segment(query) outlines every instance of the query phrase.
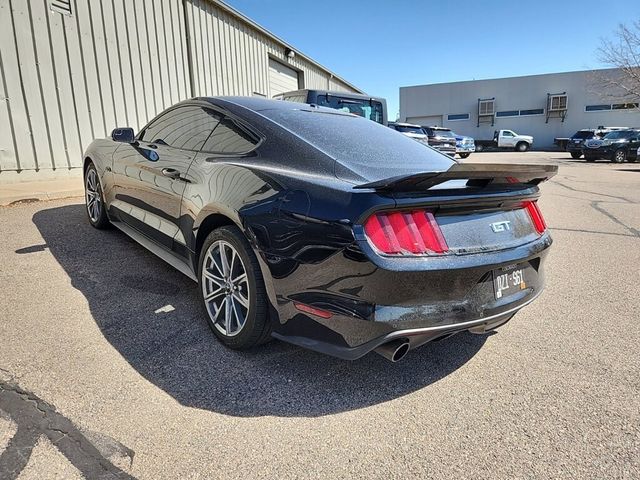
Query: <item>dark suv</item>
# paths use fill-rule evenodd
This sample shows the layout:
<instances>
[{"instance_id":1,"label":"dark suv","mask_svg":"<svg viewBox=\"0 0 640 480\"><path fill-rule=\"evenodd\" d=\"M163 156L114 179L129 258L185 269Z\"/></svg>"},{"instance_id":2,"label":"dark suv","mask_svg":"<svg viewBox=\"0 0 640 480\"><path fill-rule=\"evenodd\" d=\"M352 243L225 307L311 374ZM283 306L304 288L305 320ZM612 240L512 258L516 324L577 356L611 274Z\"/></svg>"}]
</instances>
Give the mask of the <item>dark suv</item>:
<instances>
[{"instance_id":1,"label":"dark suv","mask_svg":"<svg viewBox=\"0 0 640 480\"><path fill-rule=\"evenodd\" d=\"M593 139L585 141L583 149L585 160L591 162L600 159L607 159L616 163L621 163L625 161L634 162L638 159L638 155L637 151L640 146L640 129L628 129L608 132L602 139Z\"/></svg>"},{"instance_id":2,"label":"dark suv","mask_svg":"<svg viewBox=\"0 0 640 480\"><path fill-rule=\"evenodd\" d=\"M456 136L450 129L442 127L432 126L427 127L423 125L422 129L428 137L429 145L438 150L452 157L454 157L456 153Z\"/></svg>"},{"instance_id":3,"label":"dark suv","mask_svg":"<svg viewBox=\"0 0 640 480\"><path fill-rule=\"evenodd\" d=\"M598 127L597 129L593 128L589 129L582 129L576 132L569 140L567 144L566 150L570 153L572 158L577 159L582 157L584 145L586 141L595 139L598 140L603 138L608 133L615 130L622 130L627 128L615 127L608 128L606 127Z\"/></svg>"}]
</instances>

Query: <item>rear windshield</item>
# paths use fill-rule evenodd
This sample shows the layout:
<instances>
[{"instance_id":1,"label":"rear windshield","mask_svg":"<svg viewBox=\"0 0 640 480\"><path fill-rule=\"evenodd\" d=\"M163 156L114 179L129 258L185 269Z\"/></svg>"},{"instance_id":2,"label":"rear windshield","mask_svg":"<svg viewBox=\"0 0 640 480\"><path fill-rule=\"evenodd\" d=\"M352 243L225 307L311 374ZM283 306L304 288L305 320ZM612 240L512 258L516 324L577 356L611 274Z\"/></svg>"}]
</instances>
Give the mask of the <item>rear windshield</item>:
<instances>
[{"instance_id":1,"label":"rear windshield","mask_svg":"<svg viewBox=\"0 0 640 480\"><path fill-rule=\"evenodd\" d=\"M441 137L454 138L455 134L449 130L439 130L435 129L433 130L432 131L432 135L436 137Z\"/></svg>"},{"instance_id":2,"label":"rear windshield","mask_svg":"<svg viewBox=\"0 0 640 480\"><path fill-rule=\"evenodd\" d=\"M383 110L382 103L374 100L356 99L341 97L332 94L328 95L318 95L315 103L320 106L323 106L339 110L347 113L351 113L374 121L381 124L383 123Z\"/></svg>"},{"instance_id":3,"label":"rear windshield","mask_svg":"<svg viewBox=\"0 0 640 480\"><path fill-rule=\"evenodd\" d=\"M588 139L594 136L594 131L582 130L577 132L572 136L572 138L577 139Z\"/></svg>"},{"instance_id":4,"label":"rear windshield","mask_svg":"<svg viewBox=\"0 0 640 480\"><path fill-rule=\"evenodd\" d=\"M442 171L456 163L449 157L428 147L385 126L353 116L317 111L291 110L262 110L261 113L299 136L316 147L360 174L373 180L399 175L407 172Z\"/></svg>"},{"instance_id":5,"label":"rear windshield","mask_svg":"<svg viewBox=\"0 0 640 480\"><path fill-rule=\"evenodd\" d=\"M604 136L605 139L619 139L630 138L634 136L635 136L635 131L628 130L624 130L622 131L614 131L609 133Z\"/></svg>"},{"instance_id":6,"label":"rear windshield","mask_svg":"<svg viewBox=\"0 0 640 480\"><path fill-rule=\"evenodd\" d=\"M397 125L393 126L397 131L405 133L412 133L416 134L425 135L425 132L419 127Z\"/></svg>"}]
</instances>

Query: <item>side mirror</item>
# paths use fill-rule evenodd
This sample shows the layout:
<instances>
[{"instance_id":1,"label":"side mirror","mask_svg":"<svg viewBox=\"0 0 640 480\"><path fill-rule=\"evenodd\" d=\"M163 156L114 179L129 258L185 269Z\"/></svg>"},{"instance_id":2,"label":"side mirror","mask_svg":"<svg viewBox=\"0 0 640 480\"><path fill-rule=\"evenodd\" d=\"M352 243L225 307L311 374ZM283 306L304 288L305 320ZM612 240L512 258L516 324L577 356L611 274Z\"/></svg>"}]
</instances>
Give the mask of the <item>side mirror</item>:
<instances>
[{"instance_id":1,"label":"side mirror","mask_svg":"<svg viewBox=\"0 0 640 480\"><path fill-rule=\"evenodd\" d=\"M130 144L135 142L135 136L133 128L125 127L127 128L117 128L112 131L111 136L112 140L116 142L128 143Z\"/></svg>"}]
</instances>

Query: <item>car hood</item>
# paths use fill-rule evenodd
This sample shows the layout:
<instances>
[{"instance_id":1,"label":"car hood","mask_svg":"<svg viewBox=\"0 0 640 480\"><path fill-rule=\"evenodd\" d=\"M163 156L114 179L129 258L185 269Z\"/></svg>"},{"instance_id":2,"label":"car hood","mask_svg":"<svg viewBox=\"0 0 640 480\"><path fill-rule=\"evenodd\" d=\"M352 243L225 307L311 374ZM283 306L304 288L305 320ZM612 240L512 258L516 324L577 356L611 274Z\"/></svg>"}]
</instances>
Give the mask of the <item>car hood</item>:
<instances>
[{"instance_id":1,"label":"car hood","mask_svg":"<svg viewBox=\"0 0 640 480\"><path fill-rule=\"evenodd\" d=\"M589 139L584 142L584 145L589 148L597 148L603 145L603 140L599 139Z\"/></svg>"},{"instance_id":2,"label":"car hood","mask_svg":"<svg viewBox=\"0 0 640 480\"><path fill-rule=\"evenodd\" d=\"M406 136L410 138L421 140L428 140L428 136L424 134L419 134L408 132L399 132Z\"/></svg>"}]
</instances>

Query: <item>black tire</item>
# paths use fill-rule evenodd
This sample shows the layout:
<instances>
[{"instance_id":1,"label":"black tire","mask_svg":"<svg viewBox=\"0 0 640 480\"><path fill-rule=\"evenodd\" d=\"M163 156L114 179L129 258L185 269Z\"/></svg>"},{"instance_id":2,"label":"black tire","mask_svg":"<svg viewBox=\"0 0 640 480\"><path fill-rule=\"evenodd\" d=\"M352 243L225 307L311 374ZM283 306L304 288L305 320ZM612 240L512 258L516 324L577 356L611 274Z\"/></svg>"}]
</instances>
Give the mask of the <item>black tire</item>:
<instances>
[{"instance_id":1,"label":"black tire","mask_svg":"<svg viewBox=\"0 0 640 480\"><path fill-rule=\"evenodd\" d=\"M525 152L529 150L529 144L526 142L520 142L516 145L515 149L516 151L521 152Z\"/></svg>"},{"instance_id":2,"label":"black tire","mask_svg":"<svg viewBox=\"0 0 640 480\"><path fill-rule=\"evenodd\" d=\"M634 163L636 163L638 161L638 157L632 158L627 157L627 162Z\"/></svg>"},{"instance_id":3,"label":"black tire","mask_svg":"<svg viewBox=\"0 0 640 480\"><path fill-rule=\"evenodd\" d=\"M481 144L477 144L476 147L476 152L482 152L484 150L484 146Z\"/></svg>"},{"instance_id":4,"label":"black tire","mask_svg":"<svg viewBox=\"0 0 640 480\"><path fill-rule=\"evenodd\" d=\"M611 159L612 163L623 163L626 161L627 153L624 149L620 149L615 152Z\"/></svg>"},{"instance_id":5,"label":"black tire","mask_svg":"<svg viewBox=\"0 0 640 480\"><path fill-rule=\"evenodd\" d=\"M247 240L240 230L234 226L225 226L212 231L206 238L200 251L198 269L198 280L201 302L209 325L214 334L227 346L234 349L247 349L266 342L271 339L271 326L269 318L269 305L263 278L258 261ZM203 272L208 257L207 253L211 247L216 248L216 242L221 242L231 245L241 260L241 265L244 269L246 274L248 287L248 308L245 314L245 323L232 335L225 334L210 313L211 303L205 302L205 283ZM220 310L227 307L224 299L220 306ZM209 280L207 287L215 287L215 283ZM230 293L226 297L234 294Z\"/></svg>"},{"instance_id":6,"label":"black tire","mask_svg":"<svg viewBox=\"0 0 640 480\"><path fill-rule=\"evenodd\" d=\"M100 182L98 173L93 162L89 162L85 172L84 179L86 213L90 223L95 229L105 229L109 227L110 223L106 211L102 187Z\"/></svg>"},{"instance_id":7,"label":"black tire","mask_svg":"<svg viewBox=\"0 0 640 480\"><path fill-rule=\"evenodd\" d=\"M582 155L582 153L580 152L573 151L569 153L573 159L579 159Z\"/></svg>"},{"instance_id":8,"label":"black tire","mask_svg":"<svg viewBox=\"0 0 640 480\"><path fill-rule=\"evenodd\" d=\"M459 153L460 158L465 159L469 157L470 155L470 153Z\"/></svg>"}]
</instances>

